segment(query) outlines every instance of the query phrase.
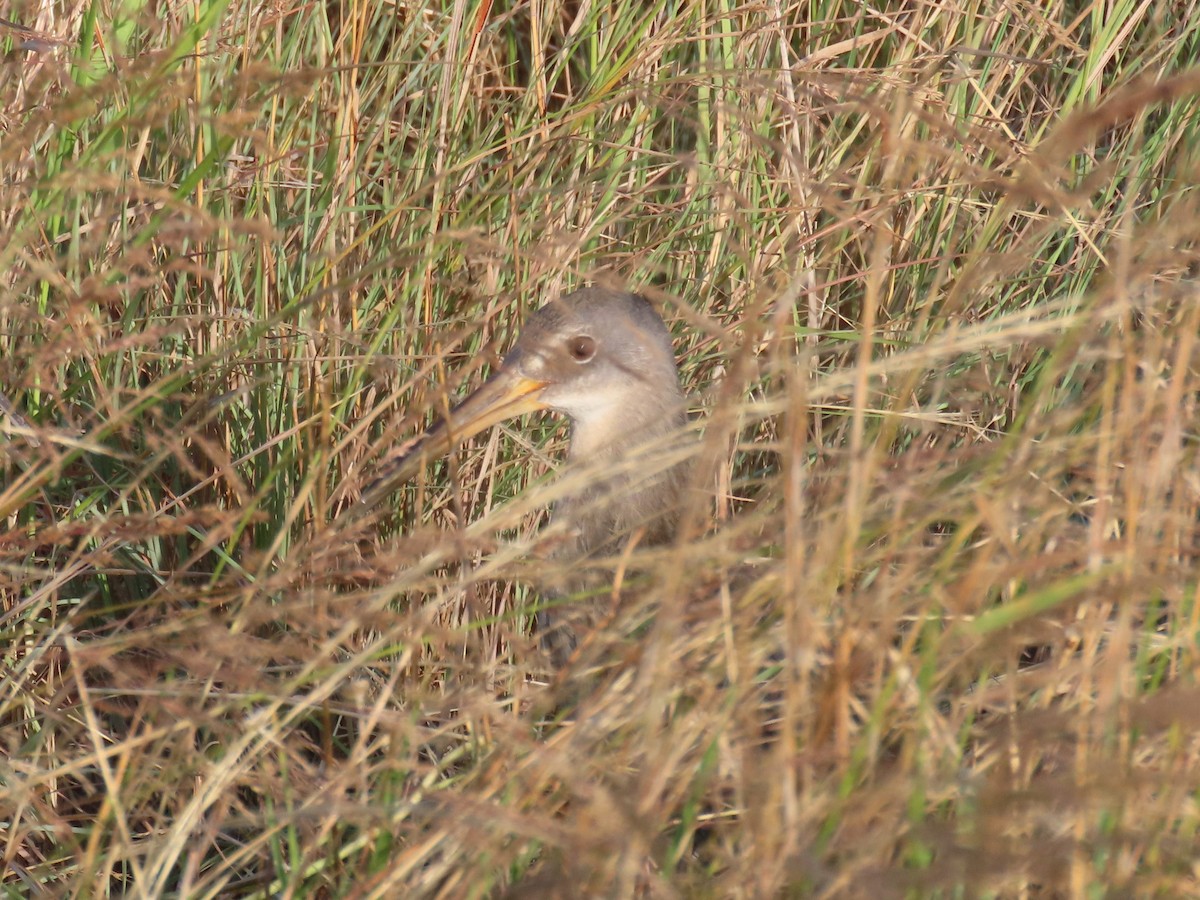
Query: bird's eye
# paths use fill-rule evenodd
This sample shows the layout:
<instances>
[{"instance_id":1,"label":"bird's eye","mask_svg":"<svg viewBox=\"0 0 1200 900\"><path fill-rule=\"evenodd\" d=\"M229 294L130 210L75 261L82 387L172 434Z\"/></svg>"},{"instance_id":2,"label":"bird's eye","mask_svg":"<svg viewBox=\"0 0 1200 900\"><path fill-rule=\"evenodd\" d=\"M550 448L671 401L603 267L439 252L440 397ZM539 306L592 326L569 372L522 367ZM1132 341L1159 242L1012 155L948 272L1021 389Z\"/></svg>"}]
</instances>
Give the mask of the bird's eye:
<instances>
[{"instance_id":1,"label":"bird's eye","mask_svg":"<svg viewBox=\"0 0 1200 900\"><path fill-rule=\"evenodd\" d=\"M570 339L568 343L568 350L572 358L579 363L585 363L590 362L594 355L596 348L594 339L586 335L580 335Z\"/></svg>"}]
</instances>

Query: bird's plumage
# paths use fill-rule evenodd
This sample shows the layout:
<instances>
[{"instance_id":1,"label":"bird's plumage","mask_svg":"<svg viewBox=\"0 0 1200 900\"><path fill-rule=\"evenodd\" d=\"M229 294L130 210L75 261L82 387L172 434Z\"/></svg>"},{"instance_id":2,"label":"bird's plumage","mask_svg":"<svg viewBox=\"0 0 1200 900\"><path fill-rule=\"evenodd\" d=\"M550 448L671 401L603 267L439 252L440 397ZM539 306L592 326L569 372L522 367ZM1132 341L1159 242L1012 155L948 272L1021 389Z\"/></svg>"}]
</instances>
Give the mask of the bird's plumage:
<instances>
[{"instance_id":1,"label":"bird's plumage","mask_svg":"<svg viewBox=\"0 0 1200 900\"><path fill-rule=\"evenodd\" d=\"M678 465L649 478L635 465L621 465L632 453L681 430L686 421L686 402L679 385L669 331L647 300L635 295L590 287L542 306L529 322L503 365L532 378L549 380L539 397L547 408L571 418L569 461L586 465L599 475L559 503L554 514L555 522L565 520L575 537L562 552L575 556L615 552L634 530L645 529L643 540L654 544L671 535L684 471ZM576 359L579 349L589 349L588 359Z\"/></svg>"},{"instance_id":2,"label":"bird's plumage","mask_svg":"<svg viewBox=\"0 0 1200 900\"><path fill-rule=\"evenodd\" d=\"M568 465L587 469L589 476L555 506L553 521L567 531L555 555L562 562L617 555L631 538L645 544L666 542L674 532L688 467L682 462L653 466L639 463L637 451L651 445L662 447L686 425L686 402L680 386L669 331L648 300L629 293L591 286L553 300L534 312L498 371L441 422L404 450L387 473L363 495L371 503L399 478L406 477L424 461L442 453L489 426L525 412L546 409L568 416L572 425ZM574 645L573 605L568 602L538 617L545 643L559 662ZM590 586L569 575L553 586L554 593L569 594Z\"/></svg>"}]
</instances>

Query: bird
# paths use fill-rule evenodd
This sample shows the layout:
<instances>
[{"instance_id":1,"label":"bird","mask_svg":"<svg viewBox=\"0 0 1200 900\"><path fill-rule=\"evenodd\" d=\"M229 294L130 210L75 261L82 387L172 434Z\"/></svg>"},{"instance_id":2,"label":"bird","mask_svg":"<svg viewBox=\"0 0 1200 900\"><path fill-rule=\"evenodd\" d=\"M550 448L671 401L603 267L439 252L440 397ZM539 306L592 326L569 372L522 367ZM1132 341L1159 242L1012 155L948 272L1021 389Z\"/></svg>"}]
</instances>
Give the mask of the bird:
<instances>
[{"instance_id":1,"label":"bird","mask_svg":"<svg viewBox=\"0 0 1200 900\"><path fill-rule=\"evenodd\" d=\"M542 646L555 666L562 666L572 654L591 611L570 599L595 587L595 568L582 563L616 556L633 542L640 546L668 543L675 534L690 470L688 453L662 453L686 440L687 404L680 382L670 331L649 301L635 293L591 285L553 299L534 311L494 375L428 430L402 447L358 500L360 506L377 506L397 483L489 427L526 413L548 411L567 417L571 429L565 467L582 469L581 477L554 506L550 524L564 531L552 554L565 574L550 586L551 597L536 616Z\"/></svg>"}]
</instances>

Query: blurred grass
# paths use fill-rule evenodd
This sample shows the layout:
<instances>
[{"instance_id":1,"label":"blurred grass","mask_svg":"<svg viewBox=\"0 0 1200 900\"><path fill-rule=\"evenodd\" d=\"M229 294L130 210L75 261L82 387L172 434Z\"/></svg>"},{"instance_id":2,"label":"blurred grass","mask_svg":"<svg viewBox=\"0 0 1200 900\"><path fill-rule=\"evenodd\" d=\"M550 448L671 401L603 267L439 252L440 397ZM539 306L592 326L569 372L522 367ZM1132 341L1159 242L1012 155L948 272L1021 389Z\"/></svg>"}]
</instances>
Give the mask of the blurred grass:
<instances>
[{"instance_id":1,"label":"blurred grass","mask_svg":"<svg viewBox=\"0 0 1200 900\"><path fill-rule=\"evenodd\" d=\"M985 14L974 6L627 2L409 5L348 2L293 8L243 3L16 5L0 31L7 90L0 114L0 387L16 407L2 422L0 812L6 896L1184 896L1197 893L1197 447L1197 25L1193 5L1055 4ZM502 430L434 469L368 528L338 516L380 460L502 352L528 311L563 289L594 280L628 284L655 300L670 322L715 469L715 528L696 541L646 555L651 577L632 587L573 672L545 673L529 628L542 562L536 540L564 431L552 421Z\"/></svg>"}]
</instances>

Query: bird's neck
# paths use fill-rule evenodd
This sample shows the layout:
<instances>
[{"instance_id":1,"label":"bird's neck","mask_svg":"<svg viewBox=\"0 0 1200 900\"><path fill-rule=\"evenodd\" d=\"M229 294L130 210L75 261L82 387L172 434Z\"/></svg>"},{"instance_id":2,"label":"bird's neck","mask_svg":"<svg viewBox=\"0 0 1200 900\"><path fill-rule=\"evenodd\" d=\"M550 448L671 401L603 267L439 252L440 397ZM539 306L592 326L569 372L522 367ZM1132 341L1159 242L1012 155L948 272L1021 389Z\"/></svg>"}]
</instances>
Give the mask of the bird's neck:
<instances>
[{"instance_id":1,"label":"bird's neck","mask_svg":"<svg viewBox=\"0 0 1200 900\"><path fill-rule=\"evenodd\" d=\"M598 458L617 459L638 451L673 432L678 432L686 423L686 413L682 398L678 402L650 408L634 404L628 406L617 405L584 418L573 419L568 459L574 462L589 462Z\"/></svg>"},{"instance_id":2,"label":"bird's neck","mask_svg":"<svg viewBox=\"0 0 1200 900\"><path fill-rule=\"evenodd\" d=\"M578 534L574 554L616 553L632 533L640 531L644 543L659 543L671 539L677 518L681 493L689 471L685 462L663 466L654 457L655 451L672 452L671 434L681 438L687 415L681 397L677 405L659 406L650 414L633 409L619 410L608 420L593 418L573 421L569 462L570 466L598 467L580 490L565 498L556 509L555 518L566 517Z\"/></svg>"}]
</instances>

